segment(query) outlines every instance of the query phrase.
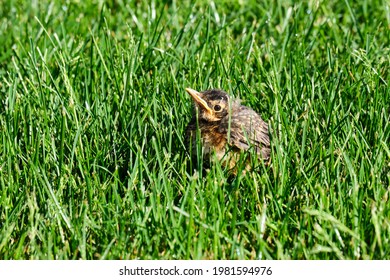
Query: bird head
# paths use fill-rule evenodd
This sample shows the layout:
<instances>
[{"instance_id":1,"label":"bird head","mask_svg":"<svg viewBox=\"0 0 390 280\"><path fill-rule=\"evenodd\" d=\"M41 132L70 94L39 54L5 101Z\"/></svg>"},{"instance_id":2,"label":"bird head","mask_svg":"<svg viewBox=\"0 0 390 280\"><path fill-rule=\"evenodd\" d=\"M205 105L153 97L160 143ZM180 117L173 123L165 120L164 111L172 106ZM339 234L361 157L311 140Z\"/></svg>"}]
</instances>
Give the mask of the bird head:
<instances>
[{"instance_id":1,"label":"bird head","mask_svg":"<svg viewBox=\"0 0 390 280\"><path fill-rule=\"evenodd\" d=\"M196 109L198 107L199 118L210 122L214 122L219 121L228 114L229 110L229 97L227 93L221 90L214 89L205 91L203 92L199 92L190 88L186 88L186 91L190 94L194 101Z\"/></svg>"}]
</instances>

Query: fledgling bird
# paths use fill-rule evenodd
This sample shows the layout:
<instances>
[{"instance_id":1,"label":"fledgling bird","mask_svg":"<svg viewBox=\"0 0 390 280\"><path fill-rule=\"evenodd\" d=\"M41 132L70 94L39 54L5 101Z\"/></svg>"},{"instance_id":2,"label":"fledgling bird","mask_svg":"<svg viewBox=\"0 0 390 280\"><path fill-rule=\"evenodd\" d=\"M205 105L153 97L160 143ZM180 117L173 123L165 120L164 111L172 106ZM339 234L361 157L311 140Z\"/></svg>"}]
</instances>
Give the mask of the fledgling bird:
<instances>
[{"instance_id":1,"label":"fledgling bird","mask_svg":"<svg viewBox=\"0 0 390 280\"><path fill-rule=\"evenodd\" d=\"M259 158L267 162L270 157L270 141L267 123L256 112L250 108L240 104L239 99L233 99L225 92L219 89L215 89L199 92L190 88L185 89L191 96L195 104L195 111L186 129L186 138L187 146L192 148L191 152L192 156L197 156L196 146L197 148L197 129L200 129L200 136L201 144L204 156L211 156L215 152L216 158L231 170L235 175L237 172L236 164L240 158L241 151L248 151L252 146ZM246 162L245 170L250 170L249 162Z\"/></svg>"}]
</instances>

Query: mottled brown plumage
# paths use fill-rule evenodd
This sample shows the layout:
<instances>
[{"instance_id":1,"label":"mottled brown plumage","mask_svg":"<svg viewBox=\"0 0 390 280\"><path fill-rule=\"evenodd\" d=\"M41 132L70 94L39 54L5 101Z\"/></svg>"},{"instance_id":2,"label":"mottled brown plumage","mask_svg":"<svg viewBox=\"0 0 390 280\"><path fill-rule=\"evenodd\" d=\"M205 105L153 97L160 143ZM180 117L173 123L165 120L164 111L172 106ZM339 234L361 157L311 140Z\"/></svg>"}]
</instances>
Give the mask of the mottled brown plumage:
<instances>
[{"instance_id":1,"label":"mottled brown plumage","mask_svg":"<svg viewBox=\"0 0 390 280\"><path fill-rule=\"evenodd\" d=\"M253 110L245 106L241 105L239 100L230 98L228 94L224 91L215 89L202 92L198 92L187 87L186 91L190 94L194 101L198 115L195 111L193 116L186 129L186 138L187 146L192 148L191 155L196 156L197 139L196 134L198 127L200 130L200 135L203 153L206 156L212 156L214 152L218 160L222 161L223 165L227 165L236 174L236 164L240 157L241 151L248 151L252 146L259 158L268 161L270 156L270 143L267 123ZM246 166L246 170L250 168L249 163Z\"/></svg>"}]
</instances>

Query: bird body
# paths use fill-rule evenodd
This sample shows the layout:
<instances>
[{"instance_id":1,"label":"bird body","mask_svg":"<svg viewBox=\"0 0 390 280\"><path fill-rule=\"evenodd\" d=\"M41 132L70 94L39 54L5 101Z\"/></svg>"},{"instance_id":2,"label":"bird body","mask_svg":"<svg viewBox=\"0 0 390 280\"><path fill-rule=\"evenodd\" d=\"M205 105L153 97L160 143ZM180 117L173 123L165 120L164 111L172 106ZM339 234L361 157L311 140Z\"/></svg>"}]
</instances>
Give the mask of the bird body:
<instances>
[{"instance_id":1,"label":"bird body","mask_svg":"<svg viewBox=\"0 0 390 280\"><path fill-rule=\"evenodd\" d=\"M270 155L270 143L267 123L263 121L259 114L250 108L245 106L241 105L239 100L233 99L224 91L215 89L202 92L198 92L192 89L187 88L186 91L190 94L194 101L198 114L194 114L186 129L186 141L188 146L192 146L192 155L196 156L197 139L196 135L199 128L200 132L200 138L204 156L211 156L215 153L216 158L229 167L234 173L237 171L235 167L242 151L246 151L253 147L258 157L264 160L268 160ZM249 162L245 167L249 170Z\"/></svg>"}]
</instances>

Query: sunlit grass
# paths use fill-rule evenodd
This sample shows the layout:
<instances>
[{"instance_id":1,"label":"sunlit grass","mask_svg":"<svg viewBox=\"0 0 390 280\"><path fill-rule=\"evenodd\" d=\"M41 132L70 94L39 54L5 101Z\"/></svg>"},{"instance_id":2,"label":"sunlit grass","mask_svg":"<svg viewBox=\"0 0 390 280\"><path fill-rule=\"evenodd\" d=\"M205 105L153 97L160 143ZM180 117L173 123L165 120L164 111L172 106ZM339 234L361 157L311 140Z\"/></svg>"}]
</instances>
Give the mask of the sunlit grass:
<instances>
[{"instance_id":1,"label":"sunlit grass","mask_svg":"<svg viewBox=\"0 0 390 280\"><path fill-rule=\"evenodd\" d=\"M344 1L309 2L267 1L258 4L254 1L182 2L137 1L129 5L116 0L102 6L92 1L64 4L46 1L18 4L8 0L0 7L0 91L2 104L0 114L0 259L382 259L390 259L390 167L389 18L387 1L364 1L355 4ZM272 164L232 179L219 163L211 165L209 171L196 170L184 148L184 130L191 113L191 101L184 89L189 86L198 90L221 87L261 114L270 123L272 143Z\"/></svg>"}]
</instances>

